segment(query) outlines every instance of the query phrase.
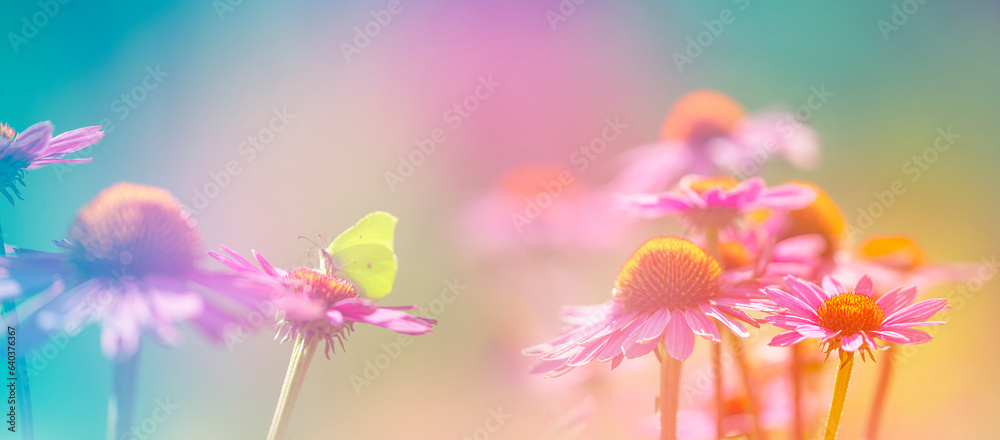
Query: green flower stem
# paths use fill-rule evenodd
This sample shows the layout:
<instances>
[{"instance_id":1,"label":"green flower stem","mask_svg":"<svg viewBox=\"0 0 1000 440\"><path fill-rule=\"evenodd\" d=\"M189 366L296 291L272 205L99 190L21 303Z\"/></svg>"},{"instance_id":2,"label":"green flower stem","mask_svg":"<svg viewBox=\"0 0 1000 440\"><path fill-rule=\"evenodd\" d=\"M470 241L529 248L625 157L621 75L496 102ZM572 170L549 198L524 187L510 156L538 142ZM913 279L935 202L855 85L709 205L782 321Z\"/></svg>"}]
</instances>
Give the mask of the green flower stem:
<instances>
[{"instance_id":1,"label":"green flower stem","mask_svg":"<svg viewBox=\"0 0 1000 440\"><path fill-rule=\"evenodd\" d=\"M311 342L307 343L300 334L295 341L288 368L267 438L269 440L280 440L284 438L297 399L306 375L309 366L318 346L319 338L312 338Z\"/></svg>"},{"instance_id":2,"label":"green flower stem","mask_svg":"<svg viewBox=\"0 0 1000 440\"><path fill-rule=\"evenodd\" d=\"M752 436L750 436L750 440L767 440L767 436L766 431L762 427L756 390L746 358L745 353L745 347L741 339L723 331L723 337L730 339L734 356L741 373L747 399L747 409L753 420Z\"/></svg>"},{"instance_id":3,"label":"green flower stem","mask_svg":"<svg viewBox=\"0 0 1000 440\"><path fill-rule=\"evenodd\" d=\"M721 348L721 343L712 343L711 360L711 365L714 376L714 395L716 411L716 437L721 438L724 434L724 428L723 424L725 415L724 400L724 389L723 372L721 362L722 349ZM710 227L705 232L707 244L707 251L721 266L722 262L719 251L719 242L718 238L719 232L718 228ZM722 328L722 333L726 330Z\"/></svg>"},{"instance_id":4,"label":"green flower stem","mask_svg":"<svg viewBox=\"0 0 1000 440\"><path fill-rule=\"evenodd\" d=\"M136 391L136 382L139 354L138 352L129 359L114 365L113 390L109 398L108 409L108 440L118 440L131 429L134 415L134 406Z\"/></svg>"},{"instance_id":5,"label":"green flower stem","mask_svg":"<svg viewBox=\"0 0 1000 440\"><path fill-rule=\"evenodd\" d=\"M18 392L19 396L18 400L20 420L19 423L24 440L33 440L33 421L30 394L30 382L24 352L16 351L15 364L16 371L19 377L17 381ZM15 304L13 300L4 300L0 311L4 324L17 328L19 321L18 315ZM5 242L3 238L2 224L0 224L0 257L6 257Z\"/></svg>"},{"instance_id":6,"label":"green flower stem","mask_svg":"<svg viewBox=\"0 0 1000 440\"><path fill-rule=\"evenodd\" d=\"M840 361L836 376L832 402L826 428L824 440L835 440L843 411L854 360L854 353L842 350L840 350Z\"/></svg>"},{"instance_id":7,"label":"green flower stem","mask_svg":"<svg viewBox=\"0 0 1000 440\"><path fill-rule=\"evenodd\" d=\"M661 431L660 440L676 440L678 431L677 416L679 405L680 380L682 367L682 362L675 359L667 353L663 342L661 341L659 349L661 356L660 393L659 406Z\"/></svg>"},{"instance_id":8,"label":"green flower stem","mask_svg":"<svg viewBox=\"0 0 1000 440\"><path fill-rule=\"evenodd\" d=\"M802 401L804 382L803 374L802 349L801 344L795 344L789 347L791 351L791 362L790 366L791 370L792 394L793 404L793 427L794 431L791 440L804 440L805 430L802 407Z\"/></svg>"}]
</instances>

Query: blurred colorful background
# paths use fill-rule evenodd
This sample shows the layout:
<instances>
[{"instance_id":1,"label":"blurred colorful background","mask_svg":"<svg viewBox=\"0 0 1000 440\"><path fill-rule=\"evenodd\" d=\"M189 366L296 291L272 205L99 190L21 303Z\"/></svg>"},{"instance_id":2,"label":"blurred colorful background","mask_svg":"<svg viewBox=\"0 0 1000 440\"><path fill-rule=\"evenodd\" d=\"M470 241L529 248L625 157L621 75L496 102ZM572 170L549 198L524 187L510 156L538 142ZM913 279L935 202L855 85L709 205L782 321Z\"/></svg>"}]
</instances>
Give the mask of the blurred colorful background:
<instances>
[{"instance_id":1,"label":"blurred colorful background","mask_svg":"<svg viewBox=\"0 0 1000 440\"><path fill-rule=\"evenodd\" d=\"M399 347L396 333L365 327L351 337L345 353L313 362L292 421L289 439L645 438L656 394L656 360L649 356L623 365L624 374L608 374L605 363L553 380L527 374L533 361L519 351L558 334L558 307L606 301L620 265L646 237L675 229L676 222L626 222L604 211L574 211L581 231L513 231L504 210L485 221L480 205L499 190L533 197L538 182L567 169L573 174L565 199L608 184L620 169L622 153L655 139L668 109L683 93L707 87L727 93L749 110L782 106L818 132L824 148L819 166L811 172L772 162L762 174L771 182L805 178L823 186L863 235L904 233L919 238L934 261L995 261L998 250L1000 135L996 106L1000 99L1000 5L992 1L931 2L884 1L859 4L767 3L748 0L654 4L560 0L489 2L439 1L272 2L224 0L108 3L3 0L0 21L7 43L0 46L0 119L18 130L51 119L58 133L86 125L104 124L106 137L84 153L95 158L92 164L53 166L28 173L23 201L0 207L5 243L52 252L80 206L114 182L129 181L166 188L191 210L211 250L224 243L245 254L253 247L286 268L306 264L312 245L296 236L332 238L370 210L387 210L400 218L396 238L400 267L395 290L382 304L415 304L440 322L434 332ZM254 336L233 347L213 345L191 331L180 348L143 344L136 416L144 420L165 400L177 406L148 438L262 438L268 427L291 347L274 343L265 323ZM950 322L898 369L883 428L891 439L994 439L1000 404L1000 352L990 338L999 333L997 284L984 279L950 314ZM38 439L101 439L104 435L112 366L100 353L96 326L28 360L38 372L32 388ZM846 439L861 436L876 367L872 362L857 365L841 431ZM906 189L875 214L868 207L898 179ZM953 146L927 159L940 130L958 134ZM697 343L694 357L707 358L707 344ZM606 133L603 152L589 147Z\"/></svg>"}]
</instances>

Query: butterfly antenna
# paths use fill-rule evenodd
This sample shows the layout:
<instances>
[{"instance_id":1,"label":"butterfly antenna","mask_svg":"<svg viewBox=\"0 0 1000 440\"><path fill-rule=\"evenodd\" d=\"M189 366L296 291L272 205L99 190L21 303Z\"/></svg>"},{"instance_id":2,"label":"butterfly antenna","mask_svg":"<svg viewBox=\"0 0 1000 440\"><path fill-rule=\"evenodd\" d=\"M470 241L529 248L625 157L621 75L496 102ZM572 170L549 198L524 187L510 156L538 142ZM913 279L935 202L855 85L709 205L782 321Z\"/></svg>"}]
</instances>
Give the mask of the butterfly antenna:
<instances>
[{"instance_id":1,"label":"butterfly antenna","mask_svg":"<svg viewBox=\"0 0 1000 440\"><path fill-rule=\"evenodd\" d=\"M323 248L322 243L322 238L320 234L319 239L319 243L313 240L306 236L302 235L301 235L296 238L303 239L304 239L315 246L316 246L321 249Z\"/></svg>"}]
</instances>

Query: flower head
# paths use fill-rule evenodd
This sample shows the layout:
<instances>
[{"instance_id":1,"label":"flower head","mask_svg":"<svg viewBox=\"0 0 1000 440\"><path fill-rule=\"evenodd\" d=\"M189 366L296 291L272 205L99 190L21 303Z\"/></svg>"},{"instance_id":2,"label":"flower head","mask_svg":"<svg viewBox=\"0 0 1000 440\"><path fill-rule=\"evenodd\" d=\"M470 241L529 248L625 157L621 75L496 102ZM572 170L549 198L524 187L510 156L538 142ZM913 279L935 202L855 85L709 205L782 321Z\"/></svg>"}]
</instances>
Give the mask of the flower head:
<instances>
[{"instance_id":1,"label":"flower head","mask_svg":"<svg viewBox=\"0 0 1000 440\"><path fill-rule=\"evenodd\" d=\"M827 353L835 349L850 352L861 351L863 358L866 351L870 356L873 350L878 349L875 338L898 344L909 345L923 343L932 339L926 332L911 327L945 324L940 321L927 321L931 316L950 307L944 299L931 299L912 304L917 292L916 287L896 288L877 299L873 296L873 283L868 276L862 277L853 290L848 290L837 280L828 276L823 278L823 287L789 275L785 281L791 293L770 287L763 289L768 296L781 310L766 318L767 322L787 330L772 339L770 346L788 346L810 338L816 338L828 345Z\"/></svg>"},{"instance_id":2,"label":"flower head","mask_svg":"<svg viewBox=\"0 0 1000 440\"><path fill-rule=\"evenodd\" d=\"M565 168L539 164L518 166L507 171L484 193L468 204L459 217L458 228L462 235L462 242L474 250L486 253L499 253L522 252L526 249L553 248L595 249L611 247L621 242L620 238L628 232L628 217L612 208L614 200L612 195L589 187L580 176Z\"/></svg>"},{"instance_id":3,"label":"flower head","mask_svg":"<svg viewBox=\"0 0 1000 440\"><path fill-rule=\"evenodd\" d=\"M79 211L69 231L68 239L56 243L64 251L53 253L17 249L14 257L0 259L0 297L24 301L20 307L27 316L24 325L44 331L60 330L73 333L89 323L99 322L101 326L101 347L106 356L119 359L130 358L138 348L141 334L146 330L164 344L174 344L180 339L177 322L191 320L213 338L222 338L222 327L234 320L225 303L244 305L267 294L271 288L269 280L212 272L198 268L197 261L201 255L202 239L194 223L175 198L163 189L129 183L119 183L102 191ZM208 287L222 295L217 305L207 300L208 296L190 289L191 282Z\"/></svg>"},{"instance_id":4,"label":"flower head","mask_svg":"<svg viewBox=\"0 0 1000 440\"><path fill-rule=\"evenodd\" d=\"M721 245L726 245L730 240L746 248L748 254L755 256L759 275L768 284L782 284L782 278L787 274L817 282L840 267L842 252L847 243L846 223L840 210L830 196L820 187L812 183L803 181L794 181L789 183L811 188L816 194L815 200L803 207L785 212L768 209L755 210L745 215L746 227L723 234Z\"/></svg>"},{"instance_id":5,"label":"flower head","mask_svg":"<svg viewBox=\"0 0 1000 440\"><path fill-rule=\"evenodd\" d=\"M636 215L644 217L656 217L674 214L680 214L693 228L704 229L714 228L719 229L731 226L746 213L764 208L780 211L794 210L809 205L816 198L816 192L807 186L791 183L768 188L762 178L754 178L741 182L729 177L704 178L693 176L681 184L679 191L654 194L637 194L620 196L619 202L622 207Z\"/></svg>"},{"instance_id":6,"label":"flower head","mask_svg":"<svg viewBox=\"0 0 1000 440\"><path fill-rule=\"evenodd\" d=\"M922 245L911 237L901 235L872 236L864 241L850 255L845 255L837 266L836 275L844 279L856 279L864 274L869 274L877 284L892 285L905 284L913 284L925 289L976 277L977 266L966 263L942 263L930 261Z\"/></svg>"},{"instance_id":7,"label":"flower head","mask_svg":"<svg viewBox=\"0 0 1000 440\"><path fill-rule=\"evenodd\" d=\"M670 356L682 361L691 355L695 334L716 342L721 338L717 325L709 318L713 318L734 334L743 337L750 335L737 319L756 326L756 321L737 307L753 307L746 293L754 289L750 284L738 282L722 269L717 261L694 243L679 237L656 237L645 242L624 265L615 283L612 300L602 305L566 309L564 319L572 325L566 334L549 342L524 350L524 354L541 356L542 361L533 371L558 376L591 361L612 361L613 368L626 358L633 358L647 354L662 342Z\"/></svg>"},{"instance_id":8,"label":"flower head","mask_svg":"<svg viewBox=\"0 0 1000 440\"><path fill-rule=\"evenodd\" d=\"M283 335L282 342L302 336L307 344L316 339L326 342L325 354L329 358L337 342L344 348L344 341L352 331L355 323L365 323L385 328L402 334L417 335L429 333L437 320L413 316L403 311L416 309L416 306L379 306L374 302L362 297L355 286L348 280L334 275L302 267L291 271L275 268L262 256L253 251L260 268L228 247L221 246L226 255L211 251L210 255L238 273L268 276L283 285L276 297L277 306L282 315L278 325L278 337Z\"/></svg>"},{"instance_id":9,"label":"flower head","mask_svg":"<svg viewBox=\"0 0 1000 440\"><path fill-rule=\"evenodd\" d=\"M781 157L799 168L811 168L817 163L820 146L817 136L812 130L797 122L792 114L781 111L768 111L749 114L731 97L715 90L698 90L682 96L670 111L662 125L659 142L632 149L623 156L625 164L623 170L611 185L618 192L651 192L671 189L684 175L695 174L713 175L722 174L734 174L744 176L758 175L764 161L774 157Z\"/></svg>"},{"instance_id":10,"label":"flower head","mask_svg":"<svg viewBox=\"0 0 1000 440\"><path fill-rule=\"evenodd\" d=\"M91 162L93 158L66 158L65 156L97 142L104 134L100 126L91 126L73 130L52 138L53 125L47 121L33 125L18 135L7 124L0 124L0 191L12 205L14 201L11 193L21 199L18 185L24 185L23 177L25 171L39 168L45 165L56 163L78 163Z\"/></svg>"}]
</instances>

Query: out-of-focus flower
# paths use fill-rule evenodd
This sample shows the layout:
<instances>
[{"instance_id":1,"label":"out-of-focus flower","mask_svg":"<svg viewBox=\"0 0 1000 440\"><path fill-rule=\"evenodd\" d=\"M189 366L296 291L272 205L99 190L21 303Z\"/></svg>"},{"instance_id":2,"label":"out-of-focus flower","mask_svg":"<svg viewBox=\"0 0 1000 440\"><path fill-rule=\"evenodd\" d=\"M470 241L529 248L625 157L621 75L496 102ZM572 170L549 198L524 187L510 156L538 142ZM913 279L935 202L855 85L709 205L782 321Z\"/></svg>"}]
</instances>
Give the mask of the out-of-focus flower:
<instances>
[{"instance_id":1,"label":"out-of-focus flower","mask_svg":"<svg viewBox=\"0 0 1000 440\"><path fill-rule=\"evenodd\" d=\"M101 324L101 349L108 358L128 359L137 351L142 331L147 331L164 344L175 344L181 336L176 323L190 320L212 337L221 339L223 327L236 319L228 310L233 304L250 306L252 302L267 296L275 286L267 280L209 271L197 267L197 261L202 254L202 238L193 221L175 198L163 189L130 183L119 183L103 190L78 212L66 239L55 243L64 250L61 254L17 249L14 257L0 259L0 298L22 300L22 325L44 331L64 330L71 333L94 321ZM191 289L190 283L200 284L220 294L218 305L208 301L209 295Z\"/></svg>"},{"instance_id":2,"label":"out-of-focus flower","mask_svg":"<svg viewBox=\"0 0 1000 440\"><path fill-rule=\"evenodd\" d=\"M835 349L848 352L860 351L871 355L872 351L879 348L874 339L878 338L896 344L911 345L931 341L931 336L925 332L911 327L945 324L940 321L927 321L931 316L950 307L944 299L931 299L912 304L917 292L917 287L897 287L876 300L873 295L873 285L870 277L864 275L853 290L848 290L837 280L828 276L823 279L823 287L801 279L789 276L785 281L791 293L770 287L764 288L765 293L782 310L766 317L766 322L789 331L776 335L769 345L776 346L788 346L810 338L815 338L828 345L827 353Z\"/></svg>"},{"instance_id":3,"label":"out-of-focus flower","mask_svg":"<svg viewBox=\"0 0 1000 440\"><path fill-rule=\"evenodd\" d=\"M620 196L618 202L622 208L638 216L645 217L657 217L674 214L680 214L690 226L698 230L720 229L732 226L745 214L753 211L767 208L776 211L785 211L797 209L807 206L815 200L816 192L808 186L792 183L771 187L767 187L763 179L755 177L742 182L730 177L714 178L702 178L692 176L682 181L679 191L653 194L633 194Z\"/></svg>"},{"instance_id":4,"label":"out-of-focus flower","mask_svg":"<svg viewBox=\"0 0 1000 440\"><path fill-rule=\"evenodd\" d=\"M866 273L871 276L876 285L893 285L910 284L919 286L923 289L959 281L975 276L975 267L967 264L957 263L950 264L930 262L924 249L916 240L907 236L898 235L870 237L859 245L856 252L842 259L837 268L836 276L841 279L850 280L857 279Z\"/></svg>"},{"instance_id":5,"label":"out-of-focus flower","mask_svg":"<svg viewBox=\"0 0 1000 440\"><path fill-rule=\"evenodd\" d=\"M31 170L55 163L78 163L91 162L93 158L65 158L66 155L96 143L104 134L100 126L92 126L77 129L52 137L54 127L51 122L45 121L33 125L18 135L7 124L0 124L0 192L13 206L14 202L13 196L21 197L18 185L24 185L23 177L26 170Z\"/></svg>"},{"instance_id":6,"label":"out-of-focus flower","mask_svg":"<svg viewBox=\"0 0 1000 440\"><path fill-rule=\"evenodd\" d=\"M748 115L739 104L729 96L715 90L699 90L687 94L677 101L665 120L657 143L635 148L624 155L624 169L610 186L612 190L626 193L670 190L684 176L689 174L718 175L732 174L747 177L757 175L765 162L775 157L781 157L799 168L811 168L817 164L820 147L817 135L809 128L799 123L792 114L780 111L769 111Z\"/></svg>"},{"instance_id":7,"label":"out-of-focus flower","mask_svg":"<svg viewBox=\"0 0 1000 440\"><path fill-rule=\"evenodd\" d=\"M848 237L845 230L846 222L839 208L830 196L820 186L804 181L793 181L788 183L806 186L815 192L816 198L806 206L785 212L763 209L748 213L745 230L730 234L732 240L746 247L749 254L759 256L759 263L765 265L760 271L763 277L768 278L768 284L780 284L783 275L791 275L818 283L825 275L833 273L842 261L844 252L848 245Z\"/></svg>"},{"instance_id":8,"label":"out-of-focus flower","mask_svg":"<svg viewBox=\"0 0 1000 440\"><path fill-rule=\"evenodd\" d=\"M295 269L291 272L273 267L264 257L252 251L261 268L227 247L221 246L226 256L213 251L208 254L240 274L272 277L275 282L287 286L276 297L278 308L283 317L279 324L278 337L284 332L282 342L290 339L294 340L301 336L305 344L310 345L315 340L326 341L325 353L328 358L335 349L335 340L344 348L343 341L353 330L354 323L365 323L385 328L402 334L417 335L429 333L437 320L412 316L403 310L414 310L418 306L378 306L375 302L361 297L356 287L348 280L306 268Z\"/></svg>"},{"instance_id":9,"label":"out-of-focus flower","mask_svg":"<svg viewBox=\"0 0 1000 440\"><path fill-rule=\"evenodd\" d=\"M756 308L747 297L754 285L732 279L710 255L689 240L676 237L657 237L647 241L633 254L620 272L613 291L614 299L602 305L565 309L564 318L572 326L562 337L524 350L525 355L541 356L541 361L533 371L552 377L562 375L576 367L595 360L603 362L612 361L613 369L626 358L635 358L649 353L662 342L670 356L682 361L691 355L695 334L713 341L719 341L721 337L718 327L709 317L713 318L737 336L746 337L749 333L736 319L757 326L756 321L737 307Z\"/></svg>"},{"instance_id":10,"label":"out-of-focus flower","mask_svg":"<svg viewBox=\"0 0 1000 440\"><path fill-rule=\"evenodd\" d=\"M480 251L499 253L531 247L567 249L605 248L616 245L627 228L628 218L613 209L613 195L587 188L580 177L568 169L541 165L528 165L513 169L501 176L487 192L479 196L464 210L459 219L463 243Z\"/></svg>"}]
</instances>

